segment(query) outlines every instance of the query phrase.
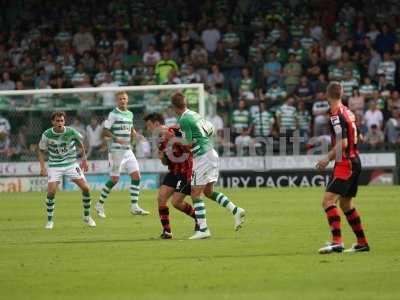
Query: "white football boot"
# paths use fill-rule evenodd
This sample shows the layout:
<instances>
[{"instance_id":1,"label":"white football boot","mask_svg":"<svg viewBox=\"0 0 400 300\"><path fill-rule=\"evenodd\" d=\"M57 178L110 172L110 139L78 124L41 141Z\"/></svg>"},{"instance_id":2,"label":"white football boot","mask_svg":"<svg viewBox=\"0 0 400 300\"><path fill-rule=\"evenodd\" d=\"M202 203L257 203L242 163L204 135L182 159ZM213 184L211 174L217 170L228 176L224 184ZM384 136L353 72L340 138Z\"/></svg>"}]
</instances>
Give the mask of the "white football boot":
<instances>
[{"instance_id":1,"label":"white football boot","mask_svg":"<svg viewBox=\"0 0 400 300\"><path fill-rule=\"evenodd\" d=\"M241 229L244 222L245 214L245 210L239 207L238 207L235 215L234 216L235 224L234 222L234 227L235 231L237 231Z\"/></svg>"},{"instance_id":2,"label":"white football boot","mask_svg":"<svg viewBox=\"0 0 400 300\"><path fill-rule=\"evenodd\" d=\"M48 221L45 226L45 229L49 229L49 230L53 229L54 225L54 222L52 221Z\"/></svg>"},{"instance_id":3,"label":"white football boot","mask_svg":"<svg viewBox=\"0 0 400 300\"><path fill-rule=\"evenodd\" d=\"M190 240L205 239L210 237L211 235L210 231L208 229L205 231L197 231L189 238Z\"/></svg>"},{"instance_id":4,"label":"white football boot","mask_svg":"<svg viewBox=\"0 0 400 300\"><path fill-rule=\"evenodd\" d=\"M148 215L151 214L147 211L143 209L138 206L132 206L130 212L132 213L130 214L137 215Z\"/></svg>"},{"instance_id":5,"label":"white football boot","mask_svg":"<svg viewBox=\"0 0 400 300\"><path fill-rule=\"evenodd\" d=\"M339 253L343 252L344 251L344 247L343 243L339 244L338 244L331 242L327 242L325 247L320 248L318 251L319 254L330 254L334 252Z\"/></svg>"},{"instance_id":6,"label":"white football boot","mask_svg":"<svg viewBox=\"0 0 400 300\"><path fill-rule=\"evenodd\" d=\"M102 203L98 202L96 202L95 209L99 217L103 218L107 218L106 217L104 206Z\"/></svg>"},{"instance_id":7,"label":"white football boot","mask_svg":"<svg viewBox=\"0 0 400 300\"><path fill-rule=\"evenodd\" d=\"M96 223L95 222L91 216L84 216L83 221L90 227L96 227Z\"/></svg>"}]
</instances>

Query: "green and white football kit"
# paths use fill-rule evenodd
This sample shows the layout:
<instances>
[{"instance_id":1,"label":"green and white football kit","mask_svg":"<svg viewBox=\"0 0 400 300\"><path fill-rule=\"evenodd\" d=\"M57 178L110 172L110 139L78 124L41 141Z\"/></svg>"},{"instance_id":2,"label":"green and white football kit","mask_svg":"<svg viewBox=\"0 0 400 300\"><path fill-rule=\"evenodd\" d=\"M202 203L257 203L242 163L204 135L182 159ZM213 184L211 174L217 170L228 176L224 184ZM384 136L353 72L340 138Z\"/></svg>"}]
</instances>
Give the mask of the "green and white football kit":
<instances>
[{"instance_id":1,"label":"green and white football kit","mask_svg":"<svg viewBox=\"0 0 400 300\"><path fill-rule=\"evenodd\" d=\"M178 120L184 138L187 142L192 143L193 163L193 172L191 186L201 186L211 182L215 182L218 180L219 170L219 158L217 153L214 149L211 137L214 132L214 126L197 113L187 109L180 117Z\"/></svg>"},{"instance_id":2,"label":"green and white football kit","mask_svg":"<svg viewBox=\"0 0 400 300\"><path fill-rule=\"evenodd\" d=\"M48 182L51 183L55 182L59 184L64 176L71 180L86 179L77 161L76 143L82 143L83 138L81 134L71 127L65 126L63 132L59 133L55 132L53 128L47 129L42 135L39 145L39 149L43 151L47 151L49 156L48 161ZM83 214L83 219L86 224L91 227L95 227L96 225L95 221L91 218L90 214L91 200L89 192L82 192ZM47 220L48 220L45 226L46 229L53 229L54 224L53 219L55 207L55 196L48 194L46 201Z\"/></svg>"},{"instance_id":3,"label":"green and white football kit","mask_svg":"<svg viewBox=\"0 0 400 300\"><path fill-rule=\"evenodd\" d=\"M139 171L139 164L132 150L131 143L131 136L133 128L133 113L127 109L125 111L115 108L109 114L107 119L104 123L104 128L110 131L112 135L111 141L109 143L109 151L108 155L109 159L109 169L111 177L119 177L121 172L126 172L129 174ZM149 213L138 206L138 202L140 189L140 180L131 179L130 191L131 201L131 213L135 215L147 215ZM109 194L116 183L111 180L108 180L103 187L101 191L100 198L95 207L97 212L100 217L105 218L104 204L109 195Z\"/></svg>"},{"instance_id":4,"label":"green and white football kit","mask_svg":"<svg viewBox=\"0 0 400 300\"><path fill-rule=\"evenodd\" d=\"M104 128L108 129L113 135L109 145L109 162L110 176L119 176L121 172L125 171L129 174L136 171L139 171L139 165L131 147L131 134L133 127L133 113L130 111L123 111L116 108L109 114L107 119L104 123ZM125 143L123 144L117 143L115 140L117 138Z\"/></svg>"},{"instance_id":5,"label":"green and white football kit","mask_svg":"<svg viewBox=\"0 0 400 300\"><path fill-rule=\"evenodd\" d=\"M214 126L197 113L190 110L185 110L178 120L179 125L186 143L190 143L192 148L193 158L193 168L191 185L194 187L199 186L204 186L218 181L219 171L219 158L218 154L213 147L212 136L214 133ZM219 192L214 191L207 197L216 202L222 207L224 207L234 215L234 229L239 231L244 220L245 211L241 208L236 206L227 196ZM193 199L196 216L200 230L191 237L191 239L199 239L206 238L210 236L206 221L206 212L203 200L201 198Z\"/></svg>"},{"instance_id":6,"label":"green and white football kit","mask_svg":"<svg viewBox=\"0 0 400 300\"><path fill-rule=\"evenodd\" d=\"M49 153L48 164L48 182L61 182L63 175L70 179L80 179L85 177L77 161L76 142L82 142L83 138L80 133L71 127L65 126L64 128L64 132L60 133L55 132L53 128L47 129L42 135L38 148Z\"/></svg>"}]
</instances>

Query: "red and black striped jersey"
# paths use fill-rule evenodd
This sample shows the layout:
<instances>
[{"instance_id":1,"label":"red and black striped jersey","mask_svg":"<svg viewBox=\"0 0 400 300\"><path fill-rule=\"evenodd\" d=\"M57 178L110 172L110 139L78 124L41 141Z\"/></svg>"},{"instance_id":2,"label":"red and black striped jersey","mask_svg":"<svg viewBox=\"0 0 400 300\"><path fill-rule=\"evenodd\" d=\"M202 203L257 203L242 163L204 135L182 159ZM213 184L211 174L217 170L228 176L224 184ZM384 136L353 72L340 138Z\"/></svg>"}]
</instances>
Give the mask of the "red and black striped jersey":
<instances>
[{"instance_id":1,"label":"red and black striped jersey","mask_svg":"<svg viewBox=\"0 0 400 300\"><path fill-rule=\"evenodd\" d=\"M348 145L346 149L342 153L342 160L350 160L358 156L359 152L357 147L358 139L358 133L355 116L349 109L349 108L342 104L340 104L338 108L334 111L330 110L330 124L332 135L332 145L335 146L337 139L347 139Z\"/></svg>"},{"instance_id":2,"label":"red and black striped jersey","mask_svg":"<svg viewBox=\"0 0 400 300\"><path fill-rule=\"evenodd\" d=\"M190 182L192 174L193 161L193 157L189 147L170 141L172 137L181 138L182 134L178 127L172 126L168 128L168 134L164 134L162 141L159 145L159 150L164 153L164 157L167 162L169 171L175 174L180 173L185 177L188 182Z\"/></svg>"}]
</instances>

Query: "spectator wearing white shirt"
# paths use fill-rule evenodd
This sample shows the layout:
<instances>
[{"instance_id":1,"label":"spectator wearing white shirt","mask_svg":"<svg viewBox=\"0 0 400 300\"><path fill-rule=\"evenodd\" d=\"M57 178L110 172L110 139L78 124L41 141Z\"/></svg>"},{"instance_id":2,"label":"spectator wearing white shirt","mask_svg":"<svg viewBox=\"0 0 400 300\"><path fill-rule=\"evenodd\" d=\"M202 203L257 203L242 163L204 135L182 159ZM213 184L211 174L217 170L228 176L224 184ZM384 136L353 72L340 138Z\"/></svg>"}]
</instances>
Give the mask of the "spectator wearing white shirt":
<instances>
[{"instance_id":1,"label":"spectator wearing white shirt","mask_svg":"<svg viewBox=\"0 0 400 300\"><path fill-rule=\"evenodd\" d=\"M86 51L90 51L96 46L94 38L92 34L85 26L81 25L79 27L79 32L74 35L73 38L72 44L76 50L79 55L84 55L82 54Z\"/></svg>"},{"instance_id":2,"label":"spectator wearing white shirt","mask_svg":"<svg viewBox=\"0 0 400 300\"><path fill-rule=\"evenodd\" d=\"M103 106L110 107L111 107L115 105L115 92L111 91L103 91L105 92L101 92ZM108 73L106 73L105 76L105 81L99 86L102 87L118 87L119 85L117 81L113 81L112 76Z\"/></svg>"},{"instance_id":3,"label":"spectator wearing white shirt","mask_svg":"<svg viewBox=\"0 0 400 300\"><path fill-rule=\"evenodd\" d=\"M86 132L88 147L88 157L92 156L95 157L97 156L103 144L102 134L103 128L101 124L99 124L99 122L96 116L92 116L91 119L90 124L86 126Z\"/></svg>"},{"instance_id":4,"label":"spectator wearing white shirt","mask_svg":"<svg viewBox=\"0 0 400 300\"><path fill-rule=\"evenodd\" d=\"M202 31L201 38L203 42L205 49L211 54L215 52L217 45L218 41L221 39L221 35L219 30L216 28L212 22L208 22L207 28Z\"/></svg>"},{"instance_id":5,"label":"spectator wearing white shirt","mask_svg":"<svg viewBox=\"0 0 400 300\"><path fill-rule=\"evenodd\" d=\"M154 65L161 59L161 55L160 52L155 50L155 46L154 44L150 44L147 51L144 53L143 58L143 62L147 65Z\"/></svg>"},{"instance_id":6,"label":"spectator wearing white shirt","mask_svg":"<svg viewBox=\"0 0 400 300\"><path fill-rule=\"evenodd\" d=\"M312 24L310 30L310 36L315 39L319 41L321 41L324 37L323 30L320 24L315 19Z\"/></svg>"},{"instance_id":7,"label":"spectator wearing white shirt","mask_svg":"<svg viewBox=\"0 0 400 300\"><path fill-rule=\"evenodd\" d=\"M3 72L2 77L2 81L0 83L0 90L14 90L15 88L15 82L10 79L10 74L7 72Z\"/></svg>"},{"instance_id":8,"label":"spectator wearing white shirt","mask_svg":"<svg viewBox=\"0 0 400 300\"><path fill-rule=\"evenodd\" d=\"M369 103L369 109L365 112L364 117L364 123L367 128L371 128L372 125L376 124L380 130L382 128L383 120L383 115L381 111L377 108L377 101L373 100L372 99Z\"/></svg>"},{"instance_id":9,"label":"spectator wearing white shirt","mask_svg":"<svg viewBox=\"0 0 400 300\"><path fill-rule=\"evenodd\" d=\"M376 24L375 23L371 23L369 27L369 31L366 34L366 36L370 39L372 43L375 43L375 41L377 37L380 33L380 32L377 28Z\"/></svg>"},{"instance_id":10,"label":"spectator wearing white shirt","mask_svg":"<svg viewBox=\"0 0 400 300\"><path fill-rule=\"evenodd\" d=\"M332 41L326 48L325 52L326 60L329 62L334 62L340 60L342 53L341 47L338 43L337 40L332 40Z\"/></svg>"}]
</instances>

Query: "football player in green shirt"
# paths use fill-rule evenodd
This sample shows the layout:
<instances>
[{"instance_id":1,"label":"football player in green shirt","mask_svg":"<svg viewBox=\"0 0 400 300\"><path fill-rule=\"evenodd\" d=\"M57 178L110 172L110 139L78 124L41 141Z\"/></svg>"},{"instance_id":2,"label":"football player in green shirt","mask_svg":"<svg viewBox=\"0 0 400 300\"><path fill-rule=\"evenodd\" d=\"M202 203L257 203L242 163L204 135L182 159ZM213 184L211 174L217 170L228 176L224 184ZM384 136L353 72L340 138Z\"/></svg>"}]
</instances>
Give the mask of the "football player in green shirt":
<instances>
[{"instance_id":1,"label":"football player in green shirt","mask_svg":"<svg viewBox=\"0 0 400 300\"><path fill-rule=\"evenodd\" d=\"M149 212L139 207L138 202L140 186L140 178L139 165L135 156L132 150L131 144L132 138L137 135L133 125L133 113L128 110L128 94L123 91L117 93L117 106L114 110L110 112L108 117L104 124L104 136L109 139L109 154L110 180L107 181L102 189L100 198L95 207L99 217L106 218L104 204L111 190L119 181L121 171L126 170L131 178L130 192L131 200L131 213L134 215L148 215Z\"/></svg>"},{"instance_id":2,"label":"football player in green shirt","mask_svg":"<svg viewBox=\"0 0 400 300\"><path fill-rule=\"evenodd\" d=\"M196 214L196 217L198 221L199 229L190 239L201 239L210 237L211 235L206 223L206 212L203 200L201 198L202 192L207 197L215 201L222 206L227 208L234 216L235 222L234 228L239 231L244 220L245 211L230 201L226 195L214 191L214 184L217 182L219 174L219 158L217 152L213 149L212 137L214 129L211 123L205 120L202 116L195 112L188 109L185 97L182 93L178 92L171 97L172 108L178 116L178 123L182 132L183 136L182 144L190 147L193 155L193 173L191 181L191 195Z\"/></svg>"},{"instance_id":3,"label":"football player in green shirt","mask_svg":"<svg viewBox=\"0 0 400 300\"><path fill-rule=\"evenodd\" d=\"M40 165L40 176L48 176L48 188L46 204L48 220L45 226L46 229L53 229L54 223L53 218L55 203L55 195L59 184L64 176L70 179L81 189L82 193L84 221L89 227L95 227L97 223L90 217L90 189L86 181L83 172L88 172L88 166L85 151L82 142L82 135L74 129L65 125L66 114L63 112L54 112L51 117L53 127L46 130L42 135L39 145L38 157ZM76 145L81 148L82 160L80 166L77 161L77 154ZM46 168L45 159L45 152L48 151L48 168Z\"/></svg>"}]
</instances>

